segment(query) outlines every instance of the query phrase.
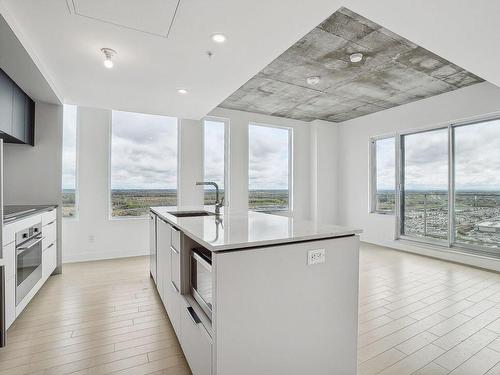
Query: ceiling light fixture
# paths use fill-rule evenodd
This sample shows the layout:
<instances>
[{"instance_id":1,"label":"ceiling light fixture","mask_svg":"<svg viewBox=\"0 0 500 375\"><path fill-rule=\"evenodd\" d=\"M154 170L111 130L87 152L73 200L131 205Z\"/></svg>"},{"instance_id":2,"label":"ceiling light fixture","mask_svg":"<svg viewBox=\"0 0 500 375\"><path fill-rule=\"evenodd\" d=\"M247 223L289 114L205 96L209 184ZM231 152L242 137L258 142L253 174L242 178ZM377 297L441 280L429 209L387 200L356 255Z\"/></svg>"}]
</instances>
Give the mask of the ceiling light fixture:
<instances>
[{"instance_id":1,"label":"ceiling light fixture","mask_svg":"<svg viewBox=\"0 0 500 375\"><path fill-rule=\"evenodd\" d=\"M358 52L356 53L352 53L349 57L349 58L352 63L356 63L361 61L363 58L363 54Z\"/></svg>"},{"instance_id":2,"label":"ceiling light fixture","mask_svg":"<svg viewBox=\"0 0 500 375\"><path fill-rule=\"evenodd\" d=\"M109 69L113 68L114 64L112 60L113 56L117 54L118 53L114 50L110 48L102 48L101 51L104 54L105 58L104 62L103 62L105 67Z\"/></svg>"},{"instance_id":3,"label":"ceiling light fixture","mask_svg":"<svg viewBox=\"0 0 500 375\"><path fill-rule=\"evenodd\" d=\"M225 35L220 33L216 33L211 36L211 38L212 40L217 43L224 43L226 40L227 39Z\"/></svg>"},{"instance_id":4,"label":"ceiling light fixture","mask_svg":"<svg viewBox=\"0 0 500 375\"><path fill-rule=\"evenodd\" d=\"M188 90L184 88L181 88L177 89L177 92L182 95L186 95L188 92Z\"/></svg>"},{"instance_id":5,"label":"ceiling light fixture","mask_svg":"<svg viewBox=\"0 0 500 375\"><path fill-rule=\"evenodd\" d=\"M319 76L310 76L312 77L307 77L306 82L310 85L315 85L319 83L321 79L320 78Z\"/></svg>"}]
</instances>

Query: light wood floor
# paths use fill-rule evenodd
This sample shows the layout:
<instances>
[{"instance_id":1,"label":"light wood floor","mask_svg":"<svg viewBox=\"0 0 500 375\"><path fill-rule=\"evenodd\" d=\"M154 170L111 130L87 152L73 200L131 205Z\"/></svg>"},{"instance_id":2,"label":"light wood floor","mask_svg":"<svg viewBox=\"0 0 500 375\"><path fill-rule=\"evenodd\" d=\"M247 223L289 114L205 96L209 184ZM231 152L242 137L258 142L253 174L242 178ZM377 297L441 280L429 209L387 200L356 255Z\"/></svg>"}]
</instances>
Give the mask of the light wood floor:
<instances>
[{"instance_id":1,"label":"light wood floor","mask_svg":"<svg viewBox=\"0 0 500 375\"><path fill-rule=\"evenodd\" d=\"M149 257L138 257L122 259L70 264L64 265L64 274L51 277L8 331L6 348L0 349L0 374L45 374L49 375L68 374L83 375L112 373L117 374L161 374L184 375L190 372L172 328L149 276Z\"/></svg>"},{"instance_id":2,"label":"light wood floor","mask_svg":"<svg viewBox=\"0 0 500 375\"><path fill-rule=\"evenodd\" d=\"M359 375L381 374L386 375L425 374L500 375L500 275L495 273L364 244L361 250L360 273L359 352ZM0 374L133 374L163 374L184 375L190 373L172 329L149 277L147 257L125 259L64 265L64 274L50 279L8 332L8 346L0 350Z\"/></svg>"}]
</instances>

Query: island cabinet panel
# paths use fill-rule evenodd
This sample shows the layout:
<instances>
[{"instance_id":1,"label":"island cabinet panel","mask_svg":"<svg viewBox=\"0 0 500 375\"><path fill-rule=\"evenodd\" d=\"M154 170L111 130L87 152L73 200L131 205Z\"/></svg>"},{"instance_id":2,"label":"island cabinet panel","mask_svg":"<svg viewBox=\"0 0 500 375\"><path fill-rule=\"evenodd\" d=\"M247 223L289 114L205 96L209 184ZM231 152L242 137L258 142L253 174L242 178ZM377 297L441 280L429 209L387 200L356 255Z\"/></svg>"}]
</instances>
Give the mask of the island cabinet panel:
<instances>
[{"instance_id":1,"label":"island cabinet panel","mask_svg":"<svg viewBox=\"0 0 500 375\"><path fill-rule=\"evenodd\" d=\"M155 284L156 284L156 275L157 269L156 260L157 244L156 235L157 231L156 227L157 219L157 215L150 212L149 215L149 234L150 256L150 274Z\"/></svg>"},{"instance_id":2,"label":"island cabinet panel","mask_svg":"<svg viewBox=\"0 0 500 375\"><path fill-rule=\"evenodd\" d=\"M191 369L193 375L212 375L212 339L202 324L200 319L195 311L185 298L181 298L180 311L180 332L181 330L180 340L181 346Z\"/></svg>"},{"instance_id":3,"label":"island cabinet panel","mask_svg":"<svg viewBox=\"0 0 500 375\"><path fill-rule=\"evenodd\" d=\"M255 374L278 375L296 375L311 374L320 375L343 374L350 375L356 373L359 237L355 236L258 248L241 251L215 253L215 294L214 315L215 339L214 354L216 375L251 375ZM325 249L325 263L308 265L308 250Z\"/></svg>"},{"instance_id":4,"label":"island cabinet panel","mask_svg":"<svg viewBox=\"0 0 500 375\"><path fill-rule=\"evenodd\" d=\"M170 287L171 271L170 242L170 236L171 226L165 221L159 218L158 217L157 224L157 285L158 291L163 303L166 308L166 298Z\"/></svg>"}]
</instances>

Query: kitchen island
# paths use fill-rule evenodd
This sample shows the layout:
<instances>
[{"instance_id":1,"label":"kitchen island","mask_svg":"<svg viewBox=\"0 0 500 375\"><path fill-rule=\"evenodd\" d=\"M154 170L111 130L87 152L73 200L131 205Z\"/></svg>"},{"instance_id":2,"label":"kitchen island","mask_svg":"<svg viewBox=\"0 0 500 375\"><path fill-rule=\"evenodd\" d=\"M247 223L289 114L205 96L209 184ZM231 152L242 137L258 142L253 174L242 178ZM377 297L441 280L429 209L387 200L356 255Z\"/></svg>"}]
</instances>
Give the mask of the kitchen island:
<instances>
[{"instance_id":1,"label":"kitchen island","mask_svg":"<svg viewBox=\"0 0 500 375\"><path fill-rule=\"evenodd\" d=\"M173 207L152 207L150 216L151 273L193 374L231 375L238 374L356 374L359 230L255 212L228 212L218 215L202 207L179 208Z\"/></svg>"}]
</instances>

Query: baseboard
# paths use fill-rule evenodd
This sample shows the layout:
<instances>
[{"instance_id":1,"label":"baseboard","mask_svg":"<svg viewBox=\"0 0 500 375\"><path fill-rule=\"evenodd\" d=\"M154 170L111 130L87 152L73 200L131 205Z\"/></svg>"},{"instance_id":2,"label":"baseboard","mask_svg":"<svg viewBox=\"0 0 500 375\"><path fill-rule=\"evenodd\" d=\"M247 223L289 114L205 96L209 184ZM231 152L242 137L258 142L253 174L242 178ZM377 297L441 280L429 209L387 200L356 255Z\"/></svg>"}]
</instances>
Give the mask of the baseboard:
<instances>
[{"instance_id":1,"label":"baseboard","mask_svg":"<svg viewBox=\"0 0 500 375\"><path fill-rule=\"evenodd\" d=\"M128 251L119 250L113 251L103 251L83 252L79 252L73 253L69 251L65 253L63 250L63 263L70 263L92 261L110 259L124 258L128 257L141 256L149 255L149 248L148 250Z\"/></svg>"},{"instance_id":2,"label":"baseboard","mask_svg":"<svg viewBox=\"0 0 500 375\"><path fill-rule=\"evenodd\" d=\"M363 239L362 241L367 243L390 248L397 250L416 254L466 265L480 268L497 272L500 272L500 259L489 257L482 255L471 254L458 251L454 249L446 249L441 247L424 244L420 244L409 241L402 240L382 241L374 241L367 239Z\"/></svg>"}]
</instances>

